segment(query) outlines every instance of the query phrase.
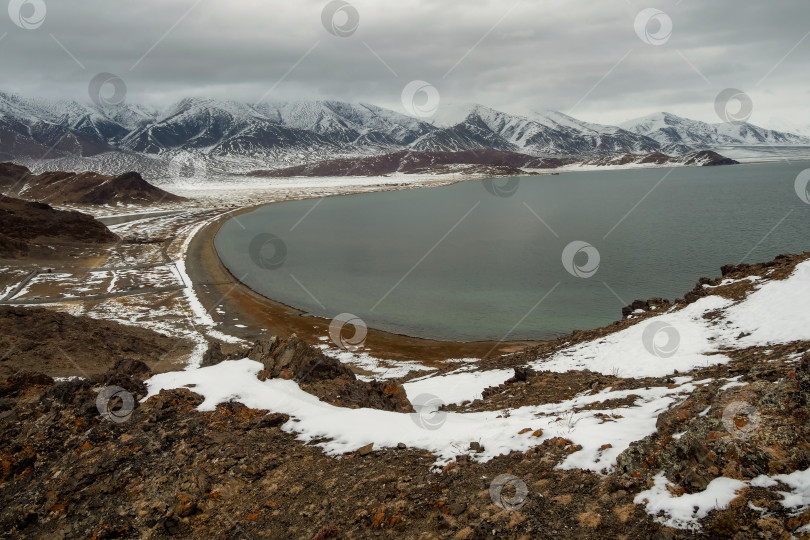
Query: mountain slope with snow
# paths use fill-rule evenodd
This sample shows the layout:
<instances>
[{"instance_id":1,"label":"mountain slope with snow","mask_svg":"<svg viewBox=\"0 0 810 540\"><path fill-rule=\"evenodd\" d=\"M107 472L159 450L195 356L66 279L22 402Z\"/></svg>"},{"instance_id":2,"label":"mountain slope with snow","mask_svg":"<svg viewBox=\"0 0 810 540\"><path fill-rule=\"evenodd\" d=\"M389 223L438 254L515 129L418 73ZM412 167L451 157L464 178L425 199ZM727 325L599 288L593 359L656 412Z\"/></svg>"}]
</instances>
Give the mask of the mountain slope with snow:
<instances>
[{"instance_id":1,"label":"mountain slope with snow","mask_svg":"<svg viewBox=\"0 0 810 540\"><path fill-rule=\"evenodd\" d=\"M699 148L708 148L720 145L789 145L810 144L810 139L795 134L765 129L748 123L735 124L727 123L711 124L685 118L666 112L660 112L626 122L620 125L627 130L653 139L662 145L671 144L681 144Z\"/></svg>"},{"instance_id":2,"label":"mountain slope with snow","mask_svg":"<svg viewBox=\"0 0 810 540\"><path fill-rule=\"evenodd\" d=\"M785 132L767 130L751 125L709 124L659 112L617 127L585 122L556 111L530 110L515 115L477 104L443 105L433 119L421 120L370 104L333 101L302 101L252 104L226 100L187 98L161 109L126 103L104 107L67 100L49 101L0 92L0 155L9 160L25 159L28 165L37 166L30 160L53 159L105 174L119 173L116 163L167 161L190 154L224 173L262 168L279 168L337 158L374 156L407 150L427 152L458 152L482 150L517 152L537 157L563 157L596 158L603 156L660 152L672 155L686 155L696 150L726 145L787 145L810 144L810 139Z\"/></svg>"},{"instance_id":3,"label":"mountain slope with snow","mask_svg":"<svg viewBox=\"0 0 810 540\"><path fill-rule=\"evenodd\" d=\"M480 105L471 105L463 121L429 134L412 145L415 150L430 151L455 151L479 148L488 148L510 151L518 151L537 156L565 156L598 155L617 153L647 153L661 149L661 145L648 137L627 131L617 127L586 123L555 111L531 112L526 115L509 114Z\"/></svg>"}]
</instances>

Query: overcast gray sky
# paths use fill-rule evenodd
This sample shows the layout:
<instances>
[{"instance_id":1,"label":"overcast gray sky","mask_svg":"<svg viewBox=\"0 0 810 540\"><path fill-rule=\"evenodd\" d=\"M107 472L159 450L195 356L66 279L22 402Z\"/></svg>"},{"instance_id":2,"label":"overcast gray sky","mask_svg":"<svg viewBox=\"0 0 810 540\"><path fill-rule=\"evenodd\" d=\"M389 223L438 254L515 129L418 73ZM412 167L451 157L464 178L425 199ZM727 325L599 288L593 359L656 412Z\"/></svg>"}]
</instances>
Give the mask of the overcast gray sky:
<instances>
[{"instance_id":1,"label":"overcast gray sky","mask_svg":"<svg viewBox=\"0 0 810 540\"><path fill-rule=\"evenodd\" d=\"M767 2L676 0L665 2L640 2L633 0L551 1L350 0L351 7L336 11L334 30L347 36L332 35L322 23L325 0L150 0L128 1L92 0L11 0L9 17L0 17L0 68L3 74L0 89L24 94L87 100L88 81L99 72L112 72L126 81L129 101L161 105L191 95L250 101L329 98L370 102L401 110L401 90L412 80L426 80L440 91L441 103L476 102L507 110L527 108L560 110L589 121L613 123L661 110L715 123L714 98L723 88L736 87L749 94L755 107L750 122L768 126L774 118L810 125L810 1L778 0ZM638 35L634 24L639 12L654 6L672 22L671 33L657 16ZM45 20L38 19L36 2L45 2ZM10 16L22 10L18 23L36 28L22 29ZM353 33L353 7L360 22Z\"/></svg>"}]
</instances>

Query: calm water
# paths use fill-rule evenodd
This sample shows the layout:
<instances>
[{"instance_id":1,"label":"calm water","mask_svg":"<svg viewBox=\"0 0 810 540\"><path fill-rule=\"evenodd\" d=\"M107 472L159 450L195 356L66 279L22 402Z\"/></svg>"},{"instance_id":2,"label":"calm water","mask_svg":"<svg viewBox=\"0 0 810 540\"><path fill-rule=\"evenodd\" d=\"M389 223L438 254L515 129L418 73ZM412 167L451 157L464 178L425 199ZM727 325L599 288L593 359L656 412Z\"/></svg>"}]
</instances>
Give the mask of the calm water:
<instances>
[{"instance_id":1,"label":"calm water","mask_svg":"<svg viewBox=\"0 0 810 540\"><path fill-rule=\"evenodd\" d=\"M794 183L799 172L810 166L810 161L717 167L590 172L494 181L504 196L493 195L483 181L469 181L446 187L356 195L270 205L226 222L214 242L226 266L252 288L268 297L329 319L345 311L359 316L371 327L414 336L454 340L547 338L576 329L597 328L620 318L620 308L635 299L659 296L673 300L689 291L700 276L717 276L722 264L771 260L777 254L810 250L810 207L797 196ZM599 268L591 278L574 277L562 264L563 249L573 241L589 242L600 254ZM581 268L587 266L587 253L578 253L573 263Z\"/></svg>"}]
</instances>

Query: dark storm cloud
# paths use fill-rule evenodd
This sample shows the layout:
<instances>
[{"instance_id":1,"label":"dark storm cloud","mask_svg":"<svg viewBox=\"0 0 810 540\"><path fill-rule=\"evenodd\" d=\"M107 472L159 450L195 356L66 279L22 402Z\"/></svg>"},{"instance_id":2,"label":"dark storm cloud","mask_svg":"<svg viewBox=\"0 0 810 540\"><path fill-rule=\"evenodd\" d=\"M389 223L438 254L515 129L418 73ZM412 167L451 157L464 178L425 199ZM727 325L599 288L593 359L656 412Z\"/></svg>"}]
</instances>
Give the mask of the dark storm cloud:
<instances>
[{"instance_id":1,"label":"dark storm cloud","mask_svg":"<svg viewBox=\"0 0 810 540\"><path fill-rule=\"evenodd\" d=\"M784 0L772 3L688 0L645 3L619 0L581 1L547 1L351 0L360 19L358 29L345 38L330 34L322 23L322 11L328 2L319 0L274 1L152 0L113 2L98 0L44 0L48 12L40 28L25 30L4 16L0 28L0 64L4 77L0 88L26 94L87 99L87 84L98 72L111 72L126 80L129 100L163 104L191 95L254 101L266 95L267 100L330 98L371 102L398 108L401 89L413 79L428 81L439 89L443 103L472 101L506 109L557 109L588 120L614 122L662 109L714 122L714 97L725 87L741 88L751 96L755 106L752 121L767 124L773 116L810 124L807 69L810 56L810 38L801 41L810 29L810 4L805 0ZM674 26L670 37L659 46L644 43L634 32L634 20L640 11L653 6L666 13ZM32 5L23 5L23 16L32 15Z\"/></svg>"}]
</instances>

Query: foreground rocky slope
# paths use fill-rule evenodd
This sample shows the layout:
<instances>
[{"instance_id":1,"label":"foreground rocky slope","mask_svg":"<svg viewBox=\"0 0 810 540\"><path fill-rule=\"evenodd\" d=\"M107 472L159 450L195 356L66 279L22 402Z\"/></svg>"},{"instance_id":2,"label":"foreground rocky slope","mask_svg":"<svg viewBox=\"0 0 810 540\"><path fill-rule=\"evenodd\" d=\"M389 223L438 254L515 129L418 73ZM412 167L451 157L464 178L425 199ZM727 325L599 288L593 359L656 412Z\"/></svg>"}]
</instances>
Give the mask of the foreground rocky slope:
<instances>
[{"instance_id":1,"label":"foreground rocky slope","mask_svg":"<svg viewBox=\"0 0 810 540\"><path fill-rule=\"evenodd\" d=\"M487 379L494 371L508 371L509 377L483 391L482 397L427 410L415 399L403 400L398 382L361 383L341 364L295 338L269 340L227 357L213 344L201 369L152 376L147 365L122 359L106 373L61 383L31 372L13 375L0 390L0 430L0 526L3 536L283 538L586 538L791 538L810 534L810 479L804 479L810 463L810 340L747 346L743 334L716 359L673 373L666 367L675 360L653 354L642 361L668 375L623 374L600 368L559 370L553 366L559 354L594 344L608 350L618 335L706 303L726 306L761 293L767 286L797 278L810 253L759 264L723 268L723 278L702 280L694 290L671 303L660 299L633 302L624 319L607 328L576 333L511 356L487 359L464 371L448 368L443 387L471 373ZM358 420L337 427L340 439L350 439L378 417L390 422L403 417L402 444L391 444L383 430L370 432L372 444L335 451L346 440L328 440L329 422L336 412ZM468 418L457 440L474 441L441 456L421 447ZM305 435L308 406L328 416L321 432ZM621 437L601 441L599 429L635 425L630 444ZM289 413L243 405L262 401L292 404ZM544 408L560 418L538 430L536 421ZM500 441L520 439L520 449L498 452ZM496 438L486 439L486 430L497 424L510 426ZM722 321L724 308L705 312L704 322ZM250 366L252 379L233 379L243 366ZM423 384L416 380L404 383L409 396ZM520 412L534 406L538 417ZM598 468L583 466L595 458Z\"/></svg>"},{"instance_id":2,"label":"foreground rocky slope","mask_svg":"<svg viewBox=\"0 0 810 540\"><path fill-rule=\"evenodd\" d=\"M0 306L0 355L0 373L4 377L27 371L36 371L51 377L81 376L86 377L108 371L118 359L125 357L143 362L155 371L164 371L177 368L177 361L190 351L190 345L187 341L169 337L147 329L125 325L115 322L77 316L37 307Z\"/></svg>"}]
</instances>

